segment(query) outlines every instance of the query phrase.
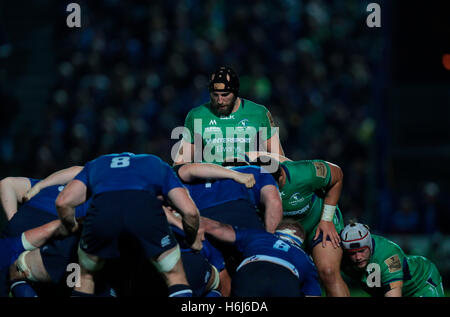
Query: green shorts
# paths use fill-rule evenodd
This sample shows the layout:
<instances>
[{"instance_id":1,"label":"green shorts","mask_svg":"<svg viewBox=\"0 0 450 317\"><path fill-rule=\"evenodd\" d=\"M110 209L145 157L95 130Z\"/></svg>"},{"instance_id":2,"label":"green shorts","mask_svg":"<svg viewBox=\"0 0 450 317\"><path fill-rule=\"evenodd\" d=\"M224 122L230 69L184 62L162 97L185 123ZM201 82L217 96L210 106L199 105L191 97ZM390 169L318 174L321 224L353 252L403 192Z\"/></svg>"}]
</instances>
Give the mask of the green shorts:
<instances>
[{"instance_id":1,"label":"green shorts","mask_svg":"<svg viewBox=\"0 0 450 317\"><path fill-rule=\"evenodd\" d=\"M412 297L445 297L445 295L442 282L442 278L437 268L433 263L432 266L431 272L428 279L427 278L426 284L412 295Z\"/></svg>"}]
</instances>

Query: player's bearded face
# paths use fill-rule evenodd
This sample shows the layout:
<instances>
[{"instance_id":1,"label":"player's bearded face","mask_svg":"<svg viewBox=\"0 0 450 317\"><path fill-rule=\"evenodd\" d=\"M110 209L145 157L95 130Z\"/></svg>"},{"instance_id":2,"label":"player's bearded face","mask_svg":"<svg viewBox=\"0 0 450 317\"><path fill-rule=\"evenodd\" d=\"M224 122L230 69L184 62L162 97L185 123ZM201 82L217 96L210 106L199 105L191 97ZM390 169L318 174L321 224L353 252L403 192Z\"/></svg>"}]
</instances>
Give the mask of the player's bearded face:
<instances>
[{"instance_id":1,"label":"player's bearded face","mask_svg":"<svg viewBox=\"0 0 450 317\"><path fill-rule=\"evenodd\" d=\"M228 116L231 112L235 104L237 98L234 93L228 92L218 92L214 91L210 93L211 103L213 110L219 115L223 115Z\"/></svg>"}]
</instances>

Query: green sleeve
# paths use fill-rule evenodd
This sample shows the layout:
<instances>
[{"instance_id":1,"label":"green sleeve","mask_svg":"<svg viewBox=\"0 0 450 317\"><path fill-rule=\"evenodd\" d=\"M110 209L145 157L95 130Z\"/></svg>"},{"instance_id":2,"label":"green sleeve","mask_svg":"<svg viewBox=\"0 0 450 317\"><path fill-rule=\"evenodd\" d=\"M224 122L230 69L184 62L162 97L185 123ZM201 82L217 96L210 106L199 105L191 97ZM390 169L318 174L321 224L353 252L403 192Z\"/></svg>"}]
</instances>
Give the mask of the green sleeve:
<instances>
[{"instance_id":1,"label":"green sleeve","mask_svg":"<svg viewBox=\"0 0 450 317\"><path fill-rule=\"evenodd\" d=\"M322 189L328 186L331 178L331 173L329 165L325 161L321 160L309 160L307 165L308 167L311 190L314 191Z\"/></svg>"},{"instance_id":2,"label":"green sleeve","mask_svg":"<svg viewBox=\"0 0 450 317\"><path fill-rule=\"evenodd\" d=\"M190 111L187 115L185 119L185 123L184 125L187 130L186 132L186 129L184 134L183 132L183 138L190 143L194 143L194 121L192 113L192 111ZM188 132L190 133L185 133Z\"/></svg>"},{"instance_id":3,"label":"green sleeve","mask_svg":"<svg viewBox=\"0 0 450 317\"><path fill-rule=\"evenodd\" d=\"M387 256L384 261L380 264L381 281L382 285L386 285L392 282L402 280L404 279L403 268L404 258L404 254L399 252L389 256Z\"/></svg>"}]
</instances>

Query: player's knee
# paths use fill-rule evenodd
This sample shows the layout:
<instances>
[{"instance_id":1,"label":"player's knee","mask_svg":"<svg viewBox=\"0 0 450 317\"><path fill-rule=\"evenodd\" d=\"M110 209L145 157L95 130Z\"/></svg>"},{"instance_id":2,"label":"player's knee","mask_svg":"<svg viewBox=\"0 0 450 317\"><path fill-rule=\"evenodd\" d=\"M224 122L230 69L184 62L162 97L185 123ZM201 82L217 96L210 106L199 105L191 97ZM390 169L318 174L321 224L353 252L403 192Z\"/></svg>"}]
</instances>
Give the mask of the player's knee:
<instances>
[{"instance_id":1,"label":"player's knee","mask_svg":"<svg viewBox=\"0 0 450 317\"><path fill-rule=\"evenodd\" d=\"M334 282L338 276L339 275L340 275L339 269L331 265L324 265L322 266L317 268L320 279L324 282L331 281L329 282Z\"/></svg>"},{"instance_id":2,"label":"player's knee","mask_svg":"<svg viewBox=\"0 0 450 317\"><path fill-rule=\"evenodd\" d=\"M21 273L27 279L31 281L38 281L38 280L33 274L31 269L26 260L26 258L27 254L31 251L25 251L21 253L16 262L16 267L17 271Z\"/></svg>"},{"instance_id":3,"label":"player's knee","mask_svg":"<svg viewBox=\"0 0 450 317\"><path fill-rule=\"evenodd\" d=\"M95 260L79 247L78 250L78 255L79 263L83 269L89 272L96 272L102 269L104 264L104 261L99 259Z\"/></svg>"},{"instance_id":4,"label":"player's knee","mask_svg":"<svg viewBox=\"0 0 450 317\"><path fill-rule=\"evenodd\" d=\"M178 245L174 248L167 254L161 259L157 260L152 260L152 262L158 271L162 273L167 273L172 271L177 263L179 262L181 255L179 246Z\"/></svg>"}]
</instances>

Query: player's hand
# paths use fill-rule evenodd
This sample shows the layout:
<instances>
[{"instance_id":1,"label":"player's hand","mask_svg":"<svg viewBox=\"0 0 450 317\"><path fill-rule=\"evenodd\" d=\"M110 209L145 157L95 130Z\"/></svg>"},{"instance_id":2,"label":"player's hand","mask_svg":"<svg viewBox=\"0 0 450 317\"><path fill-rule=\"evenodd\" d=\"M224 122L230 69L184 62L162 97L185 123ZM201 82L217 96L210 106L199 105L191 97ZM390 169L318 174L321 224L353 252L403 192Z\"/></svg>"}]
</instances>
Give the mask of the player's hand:
<instances>
[{"instance_id":1,"label":"player's hand","mask_svg":"<svg viewBox=\"0 0 450 317\"><path fill-rule=\"evenodd\" d=\"M236 172L238 173L235 174L234 180L239 183L243 184L248 188L252 188L255 184L256 182L253 174Z\"/></svg>"},{"instance_id":2,"label":"player's hand","mask_svg":"<svg viewBox=\"0 0 450 317\"><path fill-rule=\"evenodd\" d=\"M24 203L28 201L40 192L41 189L39 184L38 183L36 184L26 192L22 199L22 203Z\"/></svg>"},{"instance_id":3,"label":"player's hand","mask_svg":"<svg viewBox=\"0 0 450 317\"><path fill-rule=\"evenodd\" d=\"M203 227L201 226L200 226L197 232L197 234L196 238L194 242L191 246L191 249L198 252L199 251L203 248L203 242L205 239L205 231Z\"/></svg>"},{"instance_id":4,"label":"player's hand","mask_svg":"<svg viewBox=\"0 0 450 317\"><path fill-rule=\"evenodd\" d=\"M318 225L314 239L315 241L319 236L321 231L322 233L322 246L325 247L326 245L327 238L329 237L334 248L339 248L340 246L340 242L341 240L339 234L338 234L334 225L333 222L322 220L321 220Z\"/></svg>"}]
</instances>

